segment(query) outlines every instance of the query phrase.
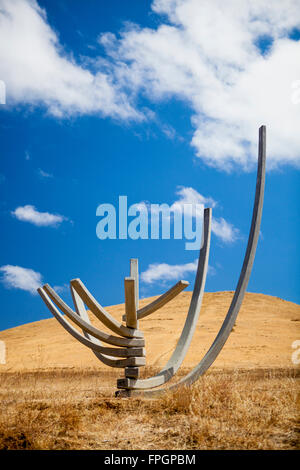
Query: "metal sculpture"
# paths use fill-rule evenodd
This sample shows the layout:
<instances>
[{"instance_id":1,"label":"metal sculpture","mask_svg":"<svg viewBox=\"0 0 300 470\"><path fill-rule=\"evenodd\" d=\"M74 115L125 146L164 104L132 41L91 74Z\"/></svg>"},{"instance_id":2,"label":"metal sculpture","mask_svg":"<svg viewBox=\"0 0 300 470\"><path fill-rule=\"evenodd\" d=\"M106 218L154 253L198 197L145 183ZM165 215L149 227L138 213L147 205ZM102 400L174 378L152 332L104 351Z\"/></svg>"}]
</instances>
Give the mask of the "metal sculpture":
<instances>
[{"instance_id":1,"label":"metal sculpture","mask_svg":"<svg viewBox=\"0 0 300 470\"><path fill-rule=\"evenodd\" d=\"M178 295L189 283L185 281L180 281L160 297L143 308L139 309L139 289L138 260L130 259L130 277L125 278L124 284L125 290L125 314L122 318L126 325L117 321L99 304L79 279L75 279L70 282L71 291L76 312L72 310L47 283L37 290L52 313L65 329L76 339L91 349L99 360L110 367L124 368L125 378L118 380L116 396L127 397L139 395L148 396L157 396L169 390L173 390L184 385L190 385L206 372L218 356L229 336L238 315L246 290L253 264L259 235L264 195L266 151L266 126L260 126L259 133L258 163L255 198L251 225L245 257L237 286L230 307L218 334L208 351L195 368L178 382L171 385L164 385L174 376L181 365L185 357L193 336L200 312L206 279L210 244L212 210L208 207L204 211L203 233L202 237L203 243L200 251L194 288L185 324L174 351L166 365L159 373L152 377L144 379L139 379L139 368L145 365L145 347L144 335L139 329L139 320L153 313ZM110 335L92 326L85 305L108 328L118 336ZM82 330L83 334L73 327L60 312L58 308ZM117 347L104 347L101 341Z\"/></svg>"}]
</instances>

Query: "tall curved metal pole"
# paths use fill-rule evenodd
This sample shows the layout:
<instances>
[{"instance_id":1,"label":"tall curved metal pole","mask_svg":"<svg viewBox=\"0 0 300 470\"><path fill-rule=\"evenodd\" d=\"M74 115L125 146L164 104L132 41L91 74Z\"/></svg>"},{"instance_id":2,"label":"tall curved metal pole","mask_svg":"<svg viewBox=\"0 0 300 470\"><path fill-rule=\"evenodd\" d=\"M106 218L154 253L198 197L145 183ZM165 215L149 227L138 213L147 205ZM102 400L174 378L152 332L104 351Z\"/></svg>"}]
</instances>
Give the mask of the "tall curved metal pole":
<instances>
[{"instance_id":1,"label":"tall curved metal pole","mask_svg":"<svg viewBox=\"0 0 300 470\"><path fill-rule=\"evenodd\" d=\"M252 219L248 242L243 264L239 279L230 307L223 323L215 339L210 348L203 358L194 369L177 383L157 390L133 391L128 392L132 395L157 396L169 390L173 390L183 386L191 385L202 375L203 375L216 359L228 338L233 327L241 306L246 290L250 276L255 256L256 249L259 236L263 205L265 180L266 148L266 126L261 126L259 130L259 140L258 163L256 189Z\"/></svg>"},{"instance_id":2,"label":"tall curved metal pole","mask_svg":"<svg viewBox=\"0 0 300 470\"><path fill-rule=\"evenodd\" d=\"M163 369L156 375L150 378L133 380L129 378L119 379L117 382L118 387L134 389L145 389L157 387L164 384L170 380L181 366L191 342L197 323L201 307L207 272L210 245L211 223L212 209L208 208L204 210L203 233L202 237L203 245L200 251L194 288L189 309L183 329L174 351L171 357Z\"/></svg>"}]
</instances>

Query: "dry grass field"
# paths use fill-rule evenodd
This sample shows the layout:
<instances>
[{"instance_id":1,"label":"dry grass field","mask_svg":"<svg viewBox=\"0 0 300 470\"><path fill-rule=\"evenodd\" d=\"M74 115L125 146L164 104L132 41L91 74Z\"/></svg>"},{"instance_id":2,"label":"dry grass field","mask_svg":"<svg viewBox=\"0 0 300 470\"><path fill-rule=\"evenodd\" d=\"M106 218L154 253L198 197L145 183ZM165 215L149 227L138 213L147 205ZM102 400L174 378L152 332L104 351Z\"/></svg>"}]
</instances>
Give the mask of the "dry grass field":
<instances>
[{"instance_id":1,"label":"dry grass field","mask_svg":"<svg viewBox=\"0 0 300 470\"><path fill-rule=\"evenodd\" d=\"M112 394L117 374L87 370L1 374L0 434L0 449L296 449L299 444L299 422L297 425L297 391L295 373L283 371L221 372L208 373L191 388L178 392L170 393L159 399L115 399Z\"/></svg>"},{"instance_id":2,"label":"dry grass field","mask_svg":"<svg viewBox=\"0 0 300 470\"><path fill-rule=\"evenodd\" d=\"M114 397L116 380L123 373L100 364L89 350L78 344L52 318L0 332L0 340L5 341L7 349L7 365L0 365L0 449L294 449L299 448L299 371L291 359L293 341L300 339L300 307L290 302L260 294L247 294L233 332L216 362L206 375L190 388L167 394L155 400L142 398L120 399ZM141 328L145 331L148 365L143 371L142 376L153 375L169 357L183 325L191 293L186 292L149 318L141 321ZM183 375L198 362L216 334L228 307L232 292L205 293L203 308L192 345L179 376ZM123 305L107 308L117 319L123 314Z\"/></svg>"}]
</instances>

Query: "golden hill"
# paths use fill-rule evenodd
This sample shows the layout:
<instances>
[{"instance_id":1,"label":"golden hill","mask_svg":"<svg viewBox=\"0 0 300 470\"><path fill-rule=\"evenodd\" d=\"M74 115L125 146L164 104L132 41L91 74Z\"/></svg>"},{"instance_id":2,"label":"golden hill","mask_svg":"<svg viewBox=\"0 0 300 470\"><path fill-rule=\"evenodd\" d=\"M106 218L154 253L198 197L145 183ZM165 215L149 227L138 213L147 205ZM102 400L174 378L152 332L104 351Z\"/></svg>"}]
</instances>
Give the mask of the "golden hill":
<instances>
[{"instance_id":1,"label":"golden hill","mask_svg":"<svg viewBox=\"0 0 300 470\"><path fill-rule=\"evenodd\" d=\"M256 368L295 368L291 358L293 352L292 343L300 337L300 306L291 302L263 294L247 293L233 331L218 358L212 368L234 368L251 369ZM7 365L0 365L0 371L22 371L26 370L79 367L108 369L108 367L99 362L90 350L71 337L54 318L52 318L27 324L0 332L0 340L5 341L7 353ZM180 335L188 309L191 292L183 292L174 300L157 312L140 321L140 327L145 333L147 357L147 365L160 366L164 364L170 355ZM197 364L209 347L218 331L227 312L233 293L229 292L205 293L197 328L189 351L183 365L188 368ZM106 309L119 320L124 312L124 305L115 305ZM140 305L142 307L155 297L141 300ZM91 316L93 324L100 326L98 321Z\"/></svg>"}]
</instances>

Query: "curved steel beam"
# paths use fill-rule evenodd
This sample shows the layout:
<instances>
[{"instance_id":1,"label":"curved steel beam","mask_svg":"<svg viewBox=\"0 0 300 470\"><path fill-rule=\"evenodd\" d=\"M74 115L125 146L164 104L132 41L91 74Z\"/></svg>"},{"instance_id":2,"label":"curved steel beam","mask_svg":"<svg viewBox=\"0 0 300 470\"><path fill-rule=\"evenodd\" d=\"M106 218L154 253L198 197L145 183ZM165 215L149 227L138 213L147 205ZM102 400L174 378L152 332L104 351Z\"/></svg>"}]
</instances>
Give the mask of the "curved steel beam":
<instances>
[{"instance_id":1,"label":"curved steel beam","mask_svg":"<svg viewBox=\"0 0 300 470\"><path fill-rule=\"evenodd\" d=\"M157 387L164 384L170 380L181 366L191 342L197 323L201 307L207 272L210 245L211 223L212 209L207 207L204 211L203 232L203 245L200 251L196 276L194 288L189 309L183 329L174 351L171 357L164 368L155 376L145 379L139 379L135 380L128 378L118 380L116 385L120 388L133 389L145 389Z\"/></svg>"},{"instance_id":2,"label":"curved steel beam","mask_svg":"<svg viewBox=\"0 0 300 470\"><path fill-rule=\"evenodd\" d=\"M86 310L84 303L80 297L70 284L71 293L73 300L74 306L77 313L83 320L90 324L91 324L90 319ZM99 360L106 365L113 367L117 367L115 365L116 360L112 356L108 356L96 351L92 351L97 358ZM98 345L102 346L101 342L97 339L91 336L84 330L81 330L86 338L91 340Z\"/></svg>"},{"instance_id":3,"label":"curved steel beam","mask_svg":"<svg viewBox=\"0 0 300 470\"><path fill-rule=\"evenodd\" d=\"M116 360L114 357L102 354L98 351L92 349L92 351L99 360L106 365L115 368L121 368L135 365L136 363L135 358L131 358L119 360ZM82 300L70 285L71 289L71 292L74 304L77 314L83 318L86 322L90 324L90 320L85 308L84 304ZM82 330L85 337L95 344L95 345L102 346L101 342L97 339L89 335L86 331ZM54 315L57 319L57 311L53 309L50 303L48 298L46 303L46 297L42 296L43 299L50 310ZM139 361L142 358L138 358ZM63 324L64 328L66 326ZM41 290L40 294L41 296Z\"/></svg>"},{"instance_id":4,"label":"curved steel beam","mask_svg":"<svg viewBox=\"0 0 300 470\"><path fill-rule=\"evenodd\" d=\"M80 279L74 279L70 281L72 286L82 299L87 306L103 324L109 328L116 333L124 337L133 338L145 338L142 332L136 329L130 328L125 327L107 312L96 300L84 285Z\"/></svg>"},{"instance_id":5,"label":"curved steel beam","mask_svg":"<svg viewBox=\"0 0 300 470\"><path fill-rule=\"evenodd\" d=\"M145 358L140 357L138 358L131 357L126 359L117 360L110 356L105 355L97 351L93 350L92 351L99 360L106 365L115 368L121 368L128 367L141 366L145 365ZM77 314L83 318L87 323L91 324L90 320L83 301L70 284L71 292L74 304ZM86 332L82 330L85 337L91 340L98 345L102 346L101 342L97 339L92 337Z\"/></svg>"},{"instance_id":6,"label":"curved steel beam","mask_svg":"<svg viewBox=\"0 0 300 470\"><path fill-rule=\"evenodd\" d=\"M57 309L46 292L43 288L39 288L38 292L42 298L49 309L59 322L73 337L86 346L95 351L106 354L111 355L115 357L136 357L136 358L145 356L145 348L110 348L104 347L100 345L85 337L69 323Z\"/></svg>"},{"instance_id":7,"label":"curved steel beam","mask_svg":"<svg viewBox=\"0 0 300 470\"><path fill-rule=\"evenodd\" d=\"M266 126L261 126L259 130L259 141L258 162L256 186L255 198L251 224L247 247L242 268L236 289L230 307L222 325L215 339L210 348L203 358L194 369L177 383L157 390L149 390L128 392L134 395L157 396L169 390L173 390L183 386L191 385L202 375L203 375L216 359L228 338L233 327L240 309L246 290L249 280L254 260L259 236L263 205L265 180L266 152Z\"/></svg>"},{"instance_id":8,"label":"curved steel beam","mask_svg":"<svg viewBox=\"0 0 300 470\"><path fill-rule=\"evenodd\" d=\"M122 347L142 347L146 345L144 339L132 338L122 338L107 334L98 329L91 325L90 321L85 321L85 319L80 317L77 310L77 314L65 303L49 284L45 284L43 288L52 300L62 311L66 315L76 324L83 330L90 334L96 338L106 343ZM71 290L75 306L81 305L80 312L83 313L83 308L85 312L85 310L83 301L81 299L82 305L79 300L80 296L73 289L71 285L72 290ZM78 295L74 298L74 293Z\"/></svg>"},{"instance_id":9,"label":"curved steel beam","mask_svg":"<svg viewBox=\"0 0 300 470\"><path fill-rule=\"evenodd\" d=\"M189 282L182 280L180 280L173 286L167 291L152 302L137 311L137 319L139 320L146 317L159 309L169 302L185 289L189 284ZM122 318L124 322L126 320L126 316L124 314Z\"/></svg>"}]
</instances>

